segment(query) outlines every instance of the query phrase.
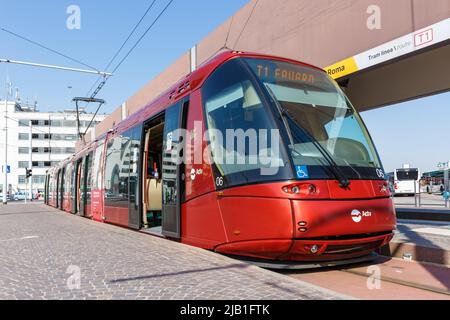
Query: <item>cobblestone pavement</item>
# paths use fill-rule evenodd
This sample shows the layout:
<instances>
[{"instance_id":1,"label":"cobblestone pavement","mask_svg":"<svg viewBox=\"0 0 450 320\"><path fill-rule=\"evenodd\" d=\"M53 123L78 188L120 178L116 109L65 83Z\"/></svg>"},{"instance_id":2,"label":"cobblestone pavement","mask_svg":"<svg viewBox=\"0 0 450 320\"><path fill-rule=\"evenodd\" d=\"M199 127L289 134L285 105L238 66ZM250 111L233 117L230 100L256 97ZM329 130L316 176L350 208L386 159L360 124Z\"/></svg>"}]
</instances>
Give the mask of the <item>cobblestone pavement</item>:
<instances>
[{"instance_id":1,"label":"cobblestone pavement","mask_svg":"<svg viewBox=\"0 0 450 320\"><path fill-rule=\"evenodd\" d=\"M228 299L232 300L255 299L344 299L348 297L324 289L203 250L113 226L102 224L66 214L39 204L28 205L20 204L12 204L0 208L0 299L152 299L177 300L194 299Z\"/></svg>"}]
</instances>

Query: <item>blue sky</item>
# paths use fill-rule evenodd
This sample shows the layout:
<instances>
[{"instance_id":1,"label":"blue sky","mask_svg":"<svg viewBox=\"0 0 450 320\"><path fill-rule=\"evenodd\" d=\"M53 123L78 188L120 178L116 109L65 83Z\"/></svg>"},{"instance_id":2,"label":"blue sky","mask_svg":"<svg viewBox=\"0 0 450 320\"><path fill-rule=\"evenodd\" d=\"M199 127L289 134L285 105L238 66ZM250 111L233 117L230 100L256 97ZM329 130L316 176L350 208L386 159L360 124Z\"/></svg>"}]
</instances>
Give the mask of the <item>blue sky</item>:
<instances>
[{"instance_id":1,"label":"blue sky","mask_svg":"<svg viewBox=\"0 0 450 320\"><path fill-rule=\"evenodd\" d=\"M420 168L424 172L437 170L438 162L450 161L450 93L441 94L370 111L361 114L371 134L386 170L391 171L396 168L401 168L403 163L408 163L412 166Z\"/></svg>"},{"instance_id":2,"label":"blue sky","mask_svg":"<svg viewBox=\"0 0 450 320\"><path fill-rule=\"evenodd\" d=\"M64 53L99 69L104 68L138 21L152 1L148 0L117 1L105 0L90 1L86 0L37 0L0 0L0 26L44 44L49 47ZM105 99L108 104L102 111L110 112L173 62L248 2L245 0L194 0L190 1L176 0L105 87L99 97ZM4 95L4 84L7 71L15 87L19 87L22 93L22 98L33 100L37 94L40 110L66 109L72 96L84 96L96 80L96 76L50 70L0 64L1 97ZM18 60L86 68L0 31L0 57ZM157 0L155 5L138 30L137 35L130 40L130 48L170 0ZM66 26L66 21L69 16L65 11L73 3L81 8L81 30L69 30ZM73 86L72 92L69 92L68 86Z\"/></svg>"},{"instance_id":3,"label":"blue sky","mask_svg":"<svg viewBox=\"0 0 450 320\"><path fill-rule=\"evenodd\" d=\"M129 2L105 0L90 1L86 0L37 0L0 0L0 26L44 44L82 61L99 69L103 69L152 1L134 0ZM108 102L102 112L110 112L218 26L245 4L248 0L176 0L173 4L109 82L99 96ZM363 117L374 139L386 169L390 171L406 162L425 171L434 170L438 162L450 160L450 130L448 126L450 93L362 113ZM14 87L20 87L22 99L32 101L37 96L40 110L59 110L72 107L70 100L73 96L85 96L96 80L96 76L0 64L0 96L4 95L4 83L8 73ZM76 67L83 67L0 31L0 57L12 59ZM66 28L67 7L74 4L81 8L81 30L70 30ZM169 0L159 0L139 30L138 35L149 25ZM130 43L136 42L136 35Z\"/></svg>"}]
</instances>

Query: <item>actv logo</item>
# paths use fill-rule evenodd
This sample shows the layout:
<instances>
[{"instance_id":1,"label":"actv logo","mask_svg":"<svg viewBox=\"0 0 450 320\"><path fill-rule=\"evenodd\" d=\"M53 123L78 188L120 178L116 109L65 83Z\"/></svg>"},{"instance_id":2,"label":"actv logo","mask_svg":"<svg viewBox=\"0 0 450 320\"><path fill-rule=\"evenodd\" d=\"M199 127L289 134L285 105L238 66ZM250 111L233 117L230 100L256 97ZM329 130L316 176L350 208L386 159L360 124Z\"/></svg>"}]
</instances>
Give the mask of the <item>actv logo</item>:
<instances>
[{"instance_id":1,"label":"actv logo","mask_svg":"<svg viewBox=\"0 0 450 320\"><path fill-rule=\"evenodd\" d=\"M360 223L364 217L371 217L372 215L373 214L369 211L365 211L361 212L360 211L355 209L356 210L353 210L351 214L352 220L356 223Z\"/></svg>"}]
</instances>

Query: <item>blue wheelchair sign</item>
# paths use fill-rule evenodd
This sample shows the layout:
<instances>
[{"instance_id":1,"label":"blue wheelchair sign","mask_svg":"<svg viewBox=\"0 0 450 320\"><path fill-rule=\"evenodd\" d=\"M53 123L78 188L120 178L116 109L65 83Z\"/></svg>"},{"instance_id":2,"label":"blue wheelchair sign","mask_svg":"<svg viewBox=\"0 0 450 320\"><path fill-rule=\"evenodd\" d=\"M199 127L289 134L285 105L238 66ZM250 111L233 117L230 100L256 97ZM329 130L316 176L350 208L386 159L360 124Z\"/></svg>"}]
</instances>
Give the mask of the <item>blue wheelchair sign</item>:
<instances>
[{"instance_id":1,"label":"blue wheelchair sign","mask_svg":"<svg viewBox=\"0 0 450 320\"><path fill-rule=\"evenodd\" d=\"M300 179L309 179L309 174L308 167L306 166L295 166L296 170L297 178Z\"/></svg>"},{"instance_id":2,"label":"blue wheelchair sign","mask_svg":"<svg viewBox=\"0 0 450 320\"><path fill-rule=\"evenodd\" d=\"M5 167L8 169L6 169L6 173L10 174L11 172L11 165L10 167L9 165ZM2 173L4 173L4 166L2 166Z\"/></svg>"}]
</instances>

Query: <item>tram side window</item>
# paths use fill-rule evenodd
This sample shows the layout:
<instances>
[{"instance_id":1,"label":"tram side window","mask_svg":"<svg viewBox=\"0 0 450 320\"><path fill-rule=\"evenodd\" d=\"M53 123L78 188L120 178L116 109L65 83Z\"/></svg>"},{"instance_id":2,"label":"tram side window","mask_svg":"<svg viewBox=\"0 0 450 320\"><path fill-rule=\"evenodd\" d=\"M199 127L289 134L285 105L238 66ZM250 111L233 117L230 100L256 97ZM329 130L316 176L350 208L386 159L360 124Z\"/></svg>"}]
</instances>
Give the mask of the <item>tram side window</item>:
<instances>
[{"instance_id":1,"label":"tram side window","mask_svg":"<svg viewBox=\"0 0 450 320\"><path fill-rule=\"evenodd\" d=\"M218 69L206 82L203 89L203 94L205 103L206 119L209 131L215 135L214 130L221 134L221 138L209 136L215 167L216 178L223 177L225 186L242 184L252 181L273 179L273 176L267 177L261 175L261 169L269 167L284 167L284 162L280 159L280 154L274 147L282 144L278 141L272 141L272 130L276 127L268 109L263 103L248 74L239 61L233 60ZM264 136L264 141L260 138ZM268 158L263 159L264 155ZM271 161L267 161L269 157Z\"/></svg>"},{"instance_id":2,"label":"tram side window","mask_svg":"<svg viewBox=\"0 0 450 320\"><path fill-rule=\"evenodd\" d=\"M119 136L113 139L108 141L107 147L105 168L104 185L106 201L106 205L111 206L118 206L117 202L128 200L128 181L129 173L130 151L129 147L130 145L130 139Z\"/></svg>"},{"instance_id":3,"label":"tram side window","mask_svg":"<svg viewBox=\"0 0 450 320\"><path fill-rule=\"evenodd\" d=\"M101 175L101 170L103 155L104 144L104 140L100 142L95 151L95 152L92 171L92 190L101 190L102 186Z\"/></svg>"},{"instance_id":4,"label":"tram side window","mask_svg":"<svg viewBox=\"0 0 450 320\"><path fill-rule=\"evenodd\" d=\"M135 210L138 210L139 202L139 185L138 181L140 152L141 144L141 140L142 126L138 126L124 134L130 140L130 144L129 171L129 193L130 203L134 203Z\"/></svg>"},{"instance_id":5,"label":"tram side window","mask_svg":"<svg viewBox=\"0 0 450 320\"><path fill-rule=\"evenodd\" d=\"M77 184L78 165L77 162L73 162L72 166L71 181L70 191L71 193L72 199L75 200L76 195L77 191L76 188L78 187Z\"/></svg>"},{"instance_id":6,"label":"tram side window","mask_svg":"<svg viewBox=\"0 0 450 320\"><path fill-rule=\"evenodd\" d=\"M87 173L86 178L86 184L85 182L86 188L86 204L88 204L90 203L91 193L92 173L92 159L93 153L91 152L86 158Z\"/></svg>"},{"instance_id":7,"label":"tram side window","mask_svg":"<svg viewBox=\"0 0 450 320\"><path fill-rule=\"evenodd\" d=\"M64 199L68 199L68 193L70 192L71 178L71 166L67 164L64 177L64 187L63 185L64 191Z\"/></svg>"},{"instance_id":8,"label":"tram side window","mask_svg":"<svg viewBox=\"0 0 450 320\"><path fill-rule=\"evenodd\" d=\"M48 187L47 189L48 193L47 197L49 201L52 200L53 200L54 182L53 180L54 180L53 174L50 174L48 180Z\"/></svg>"}]
</instances>

